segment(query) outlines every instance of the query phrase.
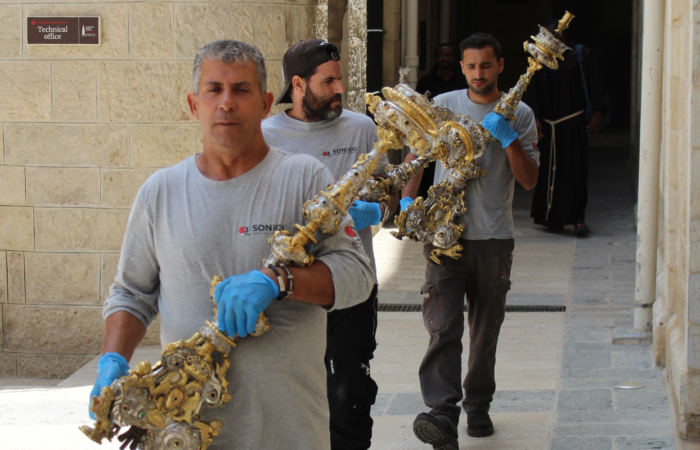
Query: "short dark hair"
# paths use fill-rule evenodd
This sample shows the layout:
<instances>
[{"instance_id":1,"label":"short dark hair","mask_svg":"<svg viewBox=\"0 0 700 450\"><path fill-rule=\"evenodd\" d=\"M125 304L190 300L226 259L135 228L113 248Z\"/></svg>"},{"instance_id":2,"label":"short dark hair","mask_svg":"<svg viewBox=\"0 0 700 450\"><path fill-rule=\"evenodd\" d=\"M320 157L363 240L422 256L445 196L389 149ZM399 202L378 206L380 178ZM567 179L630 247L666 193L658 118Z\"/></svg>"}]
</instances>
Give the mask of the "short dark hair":
<instances>
[{"instance_id":1,"label":"short dark hair","mask_svg":"<svg viewBox=\"0 0 700 450\"><path fill-rule=\"evenodd\" d=\"M310 82L310 78L314 75L316 74L318 66L316 66L307 72L303 74L299 75L307 84Z\"/></svg>"},{"instance_id":2,"label":"short dark hair","mask_svg":"<svg viewBox=\"0 0 700 450\"><path fill-rule=\"evenodd\" d=\"M440 43L440 44L436 46L434 54L437 55L439 49L445 47L451 48L453 51L454 53L454 48L451 43L443 42L445 43Z\"/></svg>"},{"instance_id":3,"label":"short dark hair","mask_svg":"<svg viewBox=\"0 0 700 450\"><path fill-rule=\"evenodd\" d=\"M487 33L482 32L478 32L461 41L460 46L460 55L463 59L464 50L475 48L478 49L482 49L488 46L492 48L497 60L500 60L502 56L501 48L499 42L494 37Z\"/></svg>"}]
</instances>

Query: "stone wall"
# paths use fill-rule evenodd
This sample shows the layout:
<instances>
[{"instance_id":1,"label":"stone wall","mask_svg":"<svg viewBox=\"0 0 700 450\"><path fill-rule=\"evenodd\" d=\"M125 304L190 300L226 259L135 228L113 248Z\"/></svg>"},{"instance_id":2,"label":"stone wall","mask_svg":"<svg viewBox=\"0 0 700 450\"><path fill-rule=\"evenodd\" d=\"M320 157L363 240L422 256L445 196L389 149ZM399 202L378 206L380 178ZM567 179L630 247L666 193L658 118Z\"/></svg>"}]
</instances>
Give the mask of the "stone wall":
<instances>
[{"instance_id":1,"label":"stone wall","mask_svg":"<svg viewBox=\"0 0 700 450\"><path fill-rule=\"evenodd\" d=\"M657 364L666 367L680 435L687 438L700 438L700 132L695 125L700 116L700 6L689 0L666 0L664 48L663 114L663 135L660 171L659 222L657 262L657 299L654 304L654 347Z\"/></svg>"},{"instance_id":2,"label":"stone wall","mask_svg":"<svg viewBox=\"0 0 700 450\"><path fill-rule=\"evenodd\" d=\"M100 351L103 325L101 307L113 279L132 200L141 184L158 168L171 165L201 150L199 125L191 119L185 96L192 90L192 62L197 48L214 39L233 38L256 44L267 58L270 90L277 94L282 84L281 58L288 47L302 38L327 37L328 0L299 0L204 3L193 1L146 3L119 1L109 3L33 2L21 3L9 1L0 6L0 172L0 377L65 377ZM99 46L28 46L26 40L25 19L29 16L101 16L103 43ZM362 24L362 3L353 0L349 6L353 23ZM352 99L364 87L363 76L355 73L350 75ZM353 67L362 70L362 48L352 55ZM157 342L157 327L152 327L146 342ZM354 29L353 44L365 38L361 31Z\"/></svg>"},{"instance_id":3,"label":"stone wall","mask_svg":"<svg viewBox=\"0 0 700 450\"><path fill-rule=\"evenodd\" d=\"M366 89L367 43L367 9L366 2L369 0L348 0L347 13L347 27L348 33L344 49L347 54L347 68L346 72L347 82L347 105L349 109L362 113L366 112L366 105L364 97Z\"/></svg>"}]
</instances>

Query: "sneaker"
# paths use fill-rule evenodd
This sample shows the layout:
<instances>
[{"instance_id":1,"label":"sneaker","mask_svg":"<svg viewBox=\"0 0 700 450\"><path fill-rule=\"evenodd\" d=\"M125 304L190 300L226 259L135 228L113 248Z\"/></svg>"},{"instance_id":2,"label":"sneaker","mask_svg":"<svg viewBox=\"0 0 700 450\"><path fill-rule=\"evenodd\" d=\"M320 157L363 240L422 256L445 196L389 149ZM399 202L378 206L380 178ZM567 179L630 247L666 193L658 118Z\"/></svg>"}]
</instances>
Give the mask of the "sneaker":
<instances>
[{"instance_id":1,"label":"sneaker","mask_svg":"<svg viewBox=\"0 0 700 450\"><path fill-rule=\"evenodd\" d=\"M431 444L434 450L459 450L458 440L456 434L449 425L436 417L426 413L420 413L416 418L413 425L413 429L414 433L418 439L427 444Z\"/></svg>"},{"instance_id":2,"label":"sneaker","mask_svg":"<svg viewBox=\"0 0 700 450\"><path fill-rule=\"evenodd\" d=\"M486 437L492 435L494 432L493 424L488 413L480 410L471 410L467 412L467 423L468 427L467 432L470 437Z\"/></svg>"},{"instance_id":3,"label":"sneaker","mask_svg":"<svg viewBox=\"0 0 700 450\"><path fill-rule=\"evenodd\" d=\"M581 222L576 225L574 231L574 235L580 237L587 235L590 231L588 226L585 223Z\"/></svg>"}]
</instances>

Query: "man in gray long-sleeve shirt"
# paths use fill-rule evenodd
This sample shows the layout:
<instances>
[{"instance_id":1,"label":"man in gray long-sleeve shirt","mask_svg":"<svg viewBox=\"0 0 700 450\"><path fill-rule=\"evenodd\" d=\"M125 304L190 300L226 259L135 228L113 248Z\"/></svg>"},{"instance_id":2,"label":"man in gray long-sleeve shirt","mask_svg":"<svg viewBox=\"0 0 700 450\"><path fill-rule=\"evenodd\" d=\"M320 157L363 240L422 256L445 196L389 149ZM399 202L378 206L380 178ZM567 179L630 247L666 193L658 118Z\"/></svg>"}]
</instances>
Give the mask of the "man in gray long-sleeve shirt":
<instances>
[{"instance_id":1,"label":"man in gray long-sleeve shirt","mask_svg":"<svg viewBox=\"0 0 700 450\"><path fill-rule=\"evenodd\" d=\"M262 127L265 140L272 145L295 154L309 155L321 161L337 179L351 169L361 155L371 152L378 137L375 123L365 115L342 109L341 98L344 88L341 81L341 66L337 47L329 42L317 39L299 41L285 53L283 60L285 85L276 103L292 103L293 107L264 121ZM378 303L376 285L369 297L354 307L329 313L327 328L327 348L325 357L330 418L331 446L333 450L367 450L371 445L373 421L370 412L376 398L377 386L370 373L370 365L376 346L377 309ZM368 203L356 200L348 212L352 217L363 246L376 276L371 227L386 219L397 204L397 194L393 193L387 203ZM380 159L375 175L383 173L389 162L385 156Z\"/></svg>"},{"instance_id":2,"label":"man in gray long-sleeve shirt","mask_svg":"<svg viewBox=\"0 0 700 450\"><path fill-rule=\"evenodd\" d=\"M296 282L291 298L276 302L290 287L285 275L280 286L271 268L256 270L269 251L267 240L276 229L293 230L294 223L303 223L302 205L334 180L326 168L313 158L288 154L265 144L260 125L272 105L272 93L266 93L265 62L256 47L236 41L215 41L199 50L195 61L194 80L195 93L187 96L193 115L200 121L205 151L153 175L140 190L132 208L116 278L104 307L106 334L94 392L124 373L124 366L155 316L161 313L161 340L163 344L190 337L213 313L208 291L213 275L229 276L216 295L220 312L219 327L230 335L251 333L250 324L264 308L272 329L260 338L246 339L232 352L228 380L232 400L219 409L204 410L203 420L221 419L224 428L210 449L270 449L277 448L326 450L330 448L324 358L327 309L348 308L369 295L373 282L369 262L352 230L353 223L349 215L334 236L316 235L318 243L309 249L316 259L309 267L290 269Z\"/></svg>"}]
</instances>

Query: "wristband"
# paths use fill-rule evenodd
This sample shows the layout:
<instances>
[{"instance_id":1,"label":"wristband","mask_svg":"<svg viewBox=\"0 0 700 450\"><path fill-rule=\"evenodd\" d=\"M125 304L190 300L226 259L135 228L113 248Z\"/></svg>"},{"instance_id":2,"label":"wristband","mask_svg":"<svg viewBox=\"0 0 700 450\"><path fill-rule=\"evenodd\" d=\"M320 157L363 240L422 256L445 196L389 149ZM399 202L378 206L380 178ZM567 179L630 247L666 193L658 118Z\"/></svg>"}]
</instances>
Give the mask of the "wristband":
<instances>
[{"instance_id":1,"label":"wristband","mask_svg":"<svg viewBox=\"0 0 700 450\"><path fill-rule=\"evenodd\" d=\"M279 272L275 266L271 264L267 266L274 272L278 280L280 293L279 294L276 298L276 300L282 300L288 296L286 291L285 288L284 280Z\"/></svg>"},{"instance_id":2,"label":"wristband","mask_svg":"<svg viewBox=\"0 0 700 450\"><path fill-rule=\"evenodd\" d=\"M284 299L288 298L293 294L294 286L294 277L289 269L285 264L280 262L277 266L283 269L287 277L288 286L284 293L285 295L281 298Z\"/></svg>"}]
</instances>

